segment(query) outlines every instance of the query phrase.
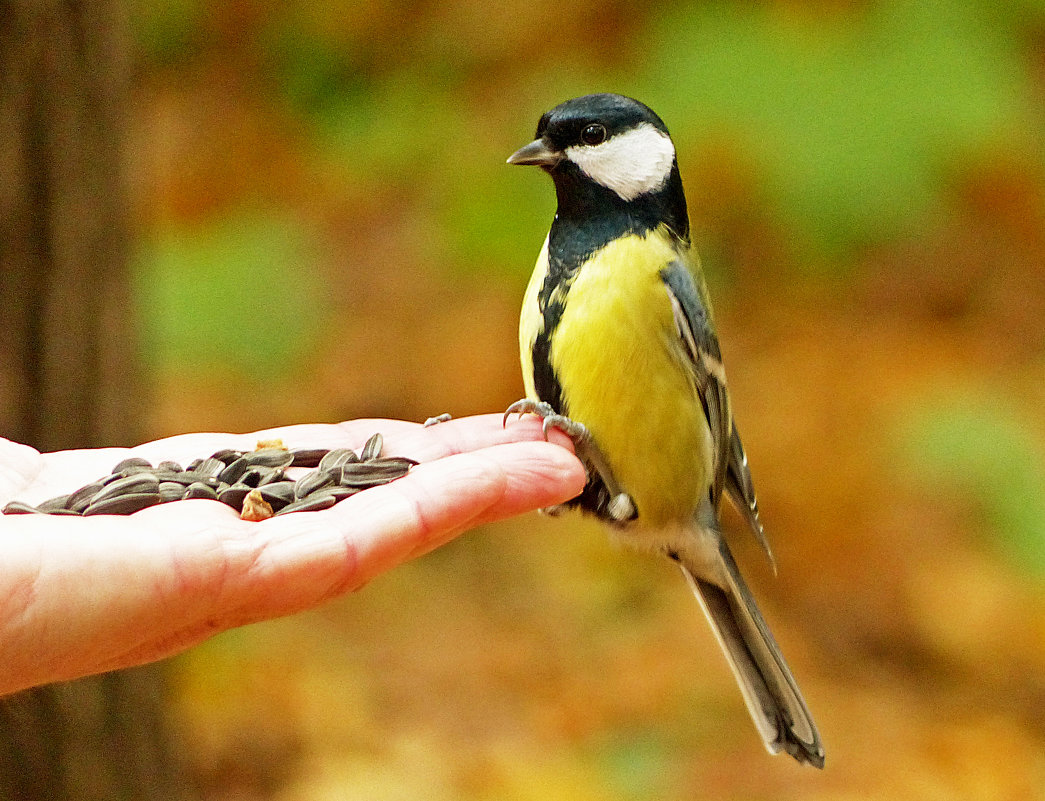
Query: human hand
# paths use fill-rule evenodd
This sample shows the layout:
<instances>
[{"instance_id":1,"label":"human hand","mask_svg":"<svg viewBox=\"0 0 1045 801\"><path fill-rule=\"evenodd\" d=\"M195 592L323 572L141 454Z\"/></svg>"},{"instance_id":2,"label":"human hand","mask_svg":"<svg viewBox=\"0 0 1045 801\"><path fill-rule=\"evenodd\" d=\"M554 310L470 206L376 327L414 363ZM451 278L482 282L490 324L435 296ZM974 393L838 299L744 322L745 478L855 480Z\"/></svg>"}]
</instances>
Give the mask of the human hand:
<instances>
[{"instance_id":1,"label":"human hand","mask_svg":"<svg viewBox=\"0 0 1045 801\"><path fill-rule=\"evenodd\" d=\"M382 572L433 549L473 527L565 501L582 491L586 474L562 434L548 432L558 445L542 441L540 421L523 418L504 427L499 414L454 420L431 427L396 420L357 420L334 425L299 425L246 434L186 434L134 447L39 453L26 446L0 439L0 507L14 498L33 503L71 491L109 472L116 463L134 454L155 463L168 459L184 463L224 448L252 450L258 440L279 438L290 448L359 448L373 432L383 434L385 455L408 456L421 462L402 479L353 495L327 510L283 515L257 523L244 521L230 507L211 500L187 500L150 507L129 516L58 516L27 514L0 517L0 695L37 685L150 662L181 651L229 628L297 612L358 588Z\"/></svg>"}]
</instances>

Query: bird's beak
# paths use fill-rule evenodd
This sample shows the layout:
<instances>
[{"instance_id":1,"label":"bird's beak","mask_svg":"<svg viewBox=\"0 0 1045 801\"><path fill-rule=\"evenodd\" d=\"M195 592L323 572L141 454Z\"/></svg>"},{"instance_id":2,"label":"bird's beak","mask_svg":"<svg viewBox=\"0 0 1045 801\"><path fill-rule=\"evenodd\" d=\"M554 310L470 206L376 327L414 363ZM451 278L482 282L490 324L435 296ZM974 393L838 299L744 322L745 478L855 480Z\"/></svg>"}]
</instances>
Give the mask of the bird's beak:
<instances>
[{"instance_id":1,"label":"bird's beak","mask_svg":"<svg viewBox=\"0 0 1045 801\"><path fill-rule=\"evenodd\" d=\"M521 148L507 158L507 163L513 165L532 165L546 167L554 167L563 157L561 151L555 150L545 139L540 138Z\"/></svg>"}]
</instances>

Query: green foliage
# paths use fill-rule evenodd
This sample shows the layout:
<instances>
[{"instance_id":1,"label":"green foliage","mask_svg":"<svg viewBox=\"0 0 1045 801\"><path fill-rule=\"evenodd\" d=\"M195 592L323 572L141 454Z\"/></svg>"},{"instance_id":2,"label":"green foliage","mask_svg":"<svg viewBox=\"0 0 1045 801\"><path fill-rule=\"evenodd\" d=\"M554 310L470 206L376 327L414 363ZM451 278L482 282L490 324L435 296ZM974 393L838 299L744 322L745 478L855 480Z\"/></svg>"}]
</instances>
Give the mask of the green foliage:
<instances>
[{"instance_id":1,"label":"green foliage","mask_svg":"<svg viewBox=\"0 0 1045 801\"><path fill-rule=\"evenodd\" d=\"M218 221L164 230L142 246L137 261L138 292L145 322L146 354L154 364L203 369L220 366L250 375L285 371L294 360L306 354L314 343L324 311L323 285L311 266L311 247L306 233L294 221L268 213L242 212Z\"/></svg>"},{"instance_id":2,"label":"green foliage","mask_svg":"<svg viewBox=\"0 0 1045 801\"><path fill-rule=\"evenodd\" d=\"M1017 563L1045 578L1045 448L1027 423L999 401L968 396L951 399L913 414L905 431L908 464L915 469L918 482L963 496L984 514L994 537Z\"/></svg>"},{"instance_id":3,"label":"green foliage","mask_svg":"<svg viewBox=\"0 0 1045 801\"><path fill-rule=\"evenodd\" d=\"M683 4L656 24L648 52L654 55L644 95L669 118L682 147L697 147L704 136L725 133L758 158L767 189L801 248L837 257L853 246L882 241L911 231L944 203L945 174L971 154L998 149L1040 159L1042 114L1018 35L991 23L978 7L970 3L887 0L827 14L803 14L787 6L725 3Z\"/></svg>"},{"instance_id":4,"label":"green foliage","mask_svg":"<svg viewBox=\"0 0 1045 801\"><path fill-rule=\"evenodd\" d=\"M459 175L447 175L439 186L447 192L438 206L440 225L450 236L454 263L467 272L482 274L512 272L520 276L528 275L539 252L544 231L550 224L554 211L554 196L550 179L533 169L525 171L505 165L501 170L492 171L473 163L463 167ZM456 182L470 186L469 192L452 192L452 185ZM495 160L499 155L491 152L488 157ZM498 160L503 162L507 153Z\"/></svg>"},{"instance_id":5,"label":"green foliage","mask_svg":"<svg viewBox=\"0 0 1045 801\"><path fill-rule=\"evenodd\" d=\"M402 181L413 185L424 182L430 169L442 155L456 128L452 101L440 87L428 84L421 72L403 72L377 81L364 93L350 90L329 98L307 117L313 145L322 163L362 176L367 180Z\"/></svg>"}]
</instances>

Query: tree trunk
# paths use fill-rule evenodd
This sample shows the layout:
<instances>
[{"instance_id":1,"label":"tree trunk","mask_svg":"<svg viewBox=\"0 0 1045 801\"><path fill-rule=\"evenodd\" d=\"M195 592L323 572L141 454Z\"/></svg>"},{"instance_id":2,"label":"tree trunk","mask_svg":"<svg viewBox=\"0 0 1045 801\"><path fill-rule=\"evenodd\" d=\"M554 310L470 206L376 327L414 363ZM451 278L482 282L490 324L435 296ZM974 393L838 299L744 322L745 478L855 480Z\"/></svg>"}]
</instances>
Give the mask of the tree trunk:
<instances>
[{"instance_id":1,"label":"tree trunk","mask_svg":"<svg viewBox=\"0 0 1045 801\"><path fill-rule=\"evenodd\" d=\"M123 151L128 103L129 53L121 5L117 0L82 2L47 0L0 0L0 365L0 432L44 450L131 443L139 437L142 402L137 372L136 326L129 294L127 212Z\"/></svg>"},{"instance_id":2,"label":"tree trunk","mask_svg":"<svg viewBox=\"0 0 1045 801\"><path fill-rule=\"evenodd\" d=\"M122 4L117 0L0 0L0 434L44 450L134 443L139 439L142 401L137 364L136 322L130 295L127 210L123 152L129 96L129 49ZM0 700L0 799L179 799L179 783L165 739L162 671L149 667L40 688Z\"/></svg>"}]
</instances>

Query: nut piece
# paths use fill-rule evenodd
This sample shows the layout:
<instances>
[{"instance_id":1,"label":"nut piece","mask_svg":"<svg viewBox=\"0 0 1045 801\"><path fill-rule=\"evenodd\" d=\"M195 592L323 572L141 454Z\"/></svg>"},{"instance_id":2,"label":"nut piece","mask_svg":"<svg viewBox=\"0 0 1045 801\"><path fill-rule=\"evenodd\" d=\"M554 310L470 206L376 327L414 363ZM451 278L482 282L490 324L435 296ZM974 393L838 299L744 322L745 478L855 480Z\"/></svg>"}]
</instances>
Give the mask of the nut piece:
<instances>
[{"instance_id":1,"label":"nut piece","mask_svg":"<svg viewBox=\"0 0 1045 801\"><path fill-rule=\"evenodd\" d=\"M241 514L241 519L256 522L272 517L274 513L272 507L262 496L261 492L257 489L253 489L244 497Z\"/></svg>"}]
</instances>

